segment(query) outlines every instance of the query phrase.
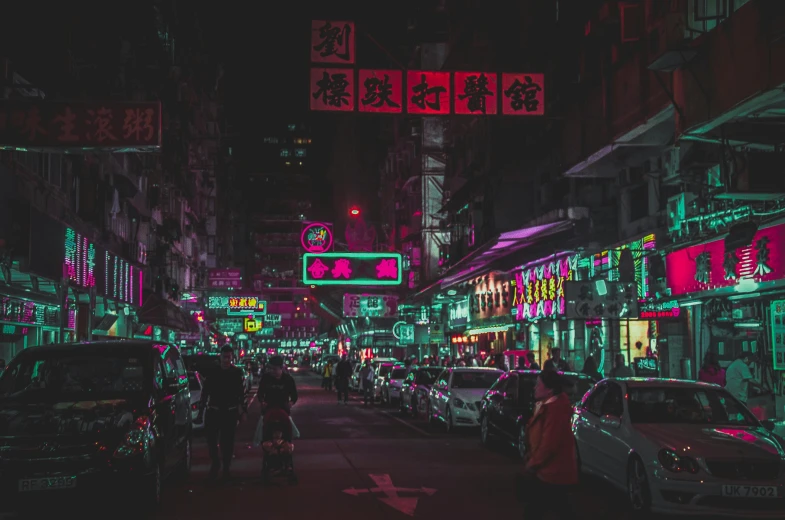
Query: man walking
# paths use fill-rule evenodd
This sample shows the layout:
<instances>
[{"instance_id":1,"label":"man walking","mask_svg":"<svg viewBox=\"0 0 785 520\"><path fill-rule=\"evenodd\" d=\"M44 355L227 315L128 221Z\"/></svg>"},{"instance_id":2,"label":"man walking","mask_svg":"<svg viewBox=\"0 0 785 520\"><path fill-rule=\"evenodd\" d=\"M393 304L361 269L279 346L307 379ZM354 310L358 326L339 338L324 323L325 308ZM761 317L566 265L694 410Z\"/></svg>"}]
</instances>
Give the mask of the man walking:
<instances>
[{"instance_id":1,"label":"man walking","mask_svg":"<svg viewBox=\"0 0 785 520\"><path fill-rule=\"evenodd\" d=\"M206 380L202 391L200 405L201 410L206 410L204 419L209 452L212 464L209 476L210 480L216 479L223 463L223 476L226 480L230 474L230 467L232 462L236 428L244 401L245 391L243 381L243 373L241 369L233 364L233 348L226 344L221 350L220 361L220 369L210 373ZM220 456L219 453L219 438L220 440Z\"/></svg>"},{"instance_id":2,"label":"man walking","mask_svg":"<svg viewBox=\"0 0 785 520\"><path fill-rule=\"evenodd\" d=\"M376 374L373 366L370 360L366 360L365 364L360 373L360 385L363 392L364 400L364 405L372 404L373 406L375 399L374 391Z\"/></svg>"},{"instance_id":3,"label":"man walking","mask_svg":"<svg viewBox=\"0 0 785 520\"><path fill-rule=\"evenodd\" d=\"M346 354L343 354L340 362L336 365L335 372L335 384L337 392L339 405L342 401L343 396L343 403L348 405L348 395L349 383L352 373L352 366Z\"/></svg>"}]
</instances>

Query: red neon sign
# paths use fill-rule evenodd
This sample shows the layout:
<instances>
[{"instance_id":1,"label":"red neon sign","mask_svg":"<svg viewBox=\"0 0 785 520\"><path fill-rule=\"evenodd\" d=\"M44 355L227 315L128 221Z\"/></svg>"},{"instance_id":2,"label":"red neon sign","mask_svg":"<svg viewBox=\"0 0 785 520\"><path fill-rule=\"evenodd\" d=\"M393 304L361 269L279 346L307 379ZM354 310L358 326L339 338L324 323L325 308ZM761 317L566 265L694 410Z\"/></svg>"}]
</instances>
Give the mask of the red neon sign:
<instances>
[{"instance_id":1,"label":"red neon sign","mask_svg":"<svg viewBox=\"0 0 785 520\"><path fill-rule=\"evenodd\" d=\"M466 114L495 115L498 110L498 75L494 73L478 72L454 72L454 93L453 97L455 114Z\"/></svg>"},{"instance_id":2,"label":"red neon sign","mask_svg":"<svg viewBox=\"0 0 785 520\"><path fill-rule=\"evenodd\" d=\"M358 86L358 108L359 112L380 113L401 113L403 109L403 76L400 70L369 70L363 69L359 71Z\"/></svg>"},{"instance_id":3,"label":"red neon sign","mask_svg":"<svg viewBox=\"0 0 785 520\"><path fill-rule=\"evenodd\" d=\"M407 111L411 114L450 114L451 97L450 72L407 71Z\"/></svg>"}]
</instances>

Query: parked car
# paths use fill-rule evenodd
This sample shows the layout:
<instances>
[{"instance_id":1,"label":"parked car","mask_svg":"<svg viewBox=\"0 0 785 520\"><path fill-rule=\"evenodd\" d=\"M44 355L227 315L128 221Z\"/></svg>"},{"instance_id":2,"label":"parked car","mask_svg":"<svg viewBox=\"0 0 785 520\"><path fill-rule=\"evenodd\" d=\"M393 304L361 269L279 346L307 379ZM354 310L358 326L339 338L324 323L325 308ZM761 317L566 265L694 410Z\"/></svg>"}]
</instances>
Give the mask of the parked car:
<instances>
[{"instance_id":1,"label":"parked car","mask_svg":"<svg viewBox=\"0 0 785 520\"><path fill-rule=\"evenodd\" d=\"M504 372L494 368L462 367L444 369L431 388L429 396L428 409L428 423L442 422L446 426L448 433L456 427L465 427L480 426L480 414L482 397Z\"/></svg>"},{"instance_id":2,"label":"parked car","mask_svg":"<svg viewBox=\"0 0 785 520\"><path fill-rule=\"evenodd\" d=\"M401 413L411 412L413 416L417 417L423 415L427 412L429 396L432 384L436 381L436 378L445 370L441 367L420 367L411 370L402 383L400 406Z\"/></svg>"},{"instance_id":3,"label":"parked car","mask_svg":"<svg viewBox=\"0 0 785 520\"><path fill-rule=\"evenodd\" d=\"M401 391L404 380L407 375L407 368L402 365L395 365L387 376L383 380L381 389L382 393L381 399L383 403L391 405L395 402L400 400L401 396Z\"/></svg>"},{"instance_id":4,"label":"parked car","mask_svg":"<svg viewBox=\"0 0 785 520\"><path fill-rule=\"evenodd\" d=\"M360 391L359 385L360 375L360 371L363 365L359 362L354 364L352 368L352 374L350 380L350 388L356 392Z\"/></svg>"},{"instance_id":5,"label":"parked car","mask_svg":"<svg viewBox=\"0 0 785 520\"><path fill-rule=\"evenodd\" d=\"M27 503L55 499L59 496L83 496L88 500L118 492L133 496L133 501L151 507L160 503L163 479L176 474L187 476L190 470L192 422L190 390L185 366L176 346L149 341L104 342L49 345L25 349L16 356L0 379L0 452L2 456L0 479L4 506L20 507Z\"/></svg>"},{"instance_id":6,"label":"parked car","mask_svg":"<svg viewBox=\"0 0 785 520\"><path fill-rule=\"evenodd\" d=\"M630 378L626 379L607 379L598 383L576 408L573 425L581 470L603 479L625 492L633 509L640 512L649 510L670 514L732 515L737 518L782 518L785 483L785 447L782 439L771 433L774 423L758 421L748 408L723 388L715 385L690 381Z\"/></svg>"},{"instance_id":7,"label":"parked car","mask_svg":"<svg viewBox=\"0 0 785 520\"><path fill-rule=\"evenodd\" d=\"M498 439L515 447L521 458L525 458L526 442L525 444L526 426L534 410L534 386L541 371L523 370L513 370L499 378L483 397L480 411L481 437L483 444L488 445ZM567 372L562 374L565 381L569 382L569 386L565 389L573 404L578 403L593 384L592 380L584 374Z\"/></svg>"},{"instance_id":8,"label":"parked car","mask_svg":"<svg viewBox=\"0 0 785 520\"><path fill-rule=\"evenodd\" d=\"M200 408L201 395L203 387L203 382L201 376L196 372L188 372L188 376L190 392L190 402L192 421L194 430L203 429L204 425L204 421L197 423L195 422L199 414Z\"/></svg>"},{"instance_id":9,"label":"parked car","mask_svg":"<svg viewBox=\"0 0 785 520\"><path fill-rule=\"evenodd\" d=\"M385 380L390 373L392 372L393 368L396 364L392 362L384 362L376 365L376 379L374 389L374 400L382 400L382 393L384 385Z\"/></svg>"}]
</instances>

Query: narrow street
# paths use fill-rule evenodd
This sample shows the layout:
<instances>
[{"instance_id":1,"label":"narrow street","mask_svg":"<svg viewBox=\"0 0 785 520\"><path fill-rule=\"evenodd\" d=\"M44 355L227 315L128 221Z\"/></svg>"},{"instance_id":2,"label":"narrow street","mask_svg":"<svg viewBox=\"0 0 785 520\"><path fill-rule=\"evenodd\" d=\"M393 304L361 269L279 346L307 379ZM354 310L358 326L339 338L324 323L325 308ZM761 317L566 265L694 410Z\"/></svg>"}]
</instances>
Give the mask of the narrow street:
<instances>
[{"instance_id":1,"label":"narrow street","mask_svg":"<svg viewBox=\"0 0 785 520\"><path fill-rule=\"evenodd\" d=\"M295 463L299 479L299 485L262 486L260 479L260 454L250 443L259 413L258 405L254 405L239 432L232 480L225 484L207 484L206 479L210 463L203 437L195 439L192 477L188 483L167 489L164 504L156 518L227 518L263 510L265 519L307 518L340 518L344 520L423 518L517 518L523 510L513 496L513 477L520 466L511 449L487 450L480 445L477 430L468 430L449 435L441 430L429 431L425 422L399 417L397 410L364 406L354 394L348 407L336 404L335 395L319 388L319 378L312 374L298 374L296 378L301 396L293 415L303 437L295 444ZM612 520L630 518L623 505L624 496L597 482L584 482L576 496L579 518Z\"/></svg>"}]
</instances>

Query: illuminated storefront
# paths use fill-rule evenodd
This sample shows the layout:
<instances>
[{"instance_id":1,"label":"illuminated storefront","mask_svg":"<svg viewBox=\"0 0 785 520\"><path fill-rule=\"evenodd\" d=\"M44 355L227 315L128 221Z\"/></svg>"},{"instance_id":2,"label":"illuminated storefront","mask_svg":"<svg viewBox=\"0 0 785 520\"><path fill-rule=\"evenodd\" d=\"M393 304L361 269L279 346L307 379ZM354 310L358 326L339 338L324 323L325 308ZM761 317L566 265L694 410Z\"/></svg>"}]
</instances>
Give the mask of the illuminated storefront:
<instances>
[{"instance_id":1,"label":"illuminated storefront","mask_svg":"<svg viewBox=\"0 0 785 520\"><path fill-rule=\"evenodd\" d=\"M512 305L513 299L511 279L506 273L493 272L469 282L470 289L468 301L468 320L470 324L465 332L465 336L476 337L477 341L473 343L473 353L485 359L504 352L514 344L513 334L514 322L512 316Z\"/></svg>"},{"instance_id":2,"label":"illuminated storefront","mask_svg":"<svg viewBox=\"0 0 785 520\"><path fill-rule=\"evenodd\" d=\"M694 376L706 353L710 350L718 354L721 365L728 365L740 351L750 351L759 355L764 365L773 368L775 390L781 391L785 369L785 335L782 330L785 289L785 223L775 223L759 229L747 239L742 247L728 248L726 236L672 251L666 255L666 279L671 298L678 300L689 325L689 341L692 351L686 349L680 354L690 362L682 366L685 377Z\"/></svg>"},{"instance_id":3,"label":"illuminated storefront","mask_svg":"<svg viewBox=\"0 0 785 520\"><path fill-rule=\"evenodd\" d=\"M512 313L519 324L521 342L519 346L535 352L538 363L542 364L550 357L552 349L560 348L571 365L582 364L582 349L576 349L583 330L581 323L577 339L575 320L565 320L564 282L580 279L578 272L579 254L572 252L565 252L532 262L521 267L513 272L514 279L513 288L514 295Z\"/></svg>"}]
</instances>

